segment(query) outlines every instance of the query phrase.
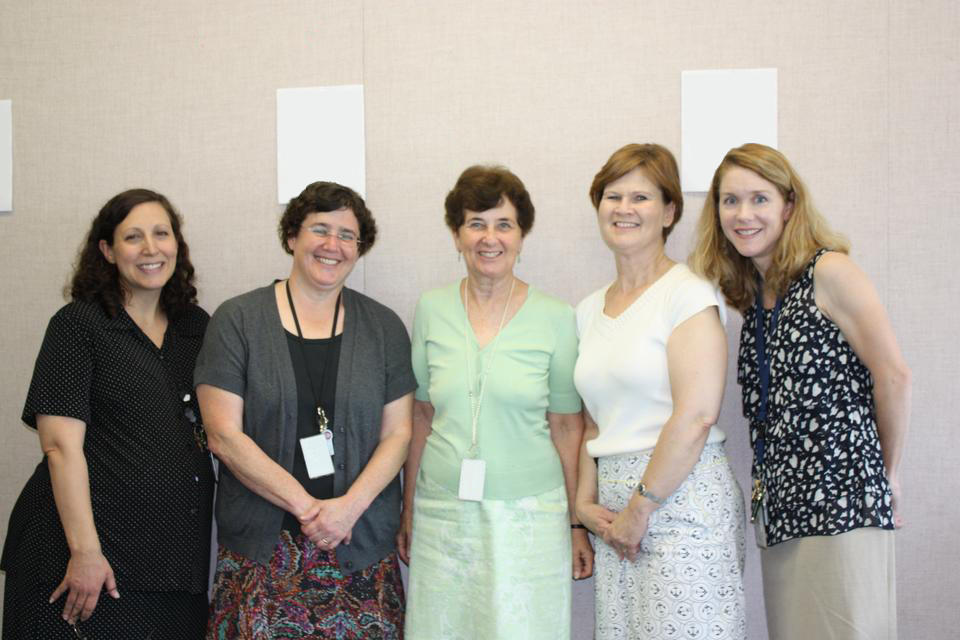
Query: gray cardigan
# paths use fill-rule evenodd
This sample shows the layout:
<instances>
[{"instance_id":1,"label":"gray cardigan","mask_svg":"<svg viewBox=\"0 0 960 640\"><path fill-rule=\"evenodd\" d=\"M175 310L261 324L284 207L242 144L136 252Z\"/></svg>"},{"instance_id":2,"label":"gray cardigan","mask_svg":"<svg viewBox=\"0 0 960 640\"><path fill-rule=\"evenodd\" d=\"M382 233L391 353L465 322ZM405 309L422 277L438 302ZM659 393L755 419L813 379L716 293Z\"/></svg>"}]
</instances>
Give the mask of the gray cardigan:
<instances>
[{"instance_id":1,"label":"gray cardigan","mask_svg":"<svg viewBox=\"0 0 960 640\"><path fill-rule=\"evenodd\" d=\"M241 396L244 400L243 429L268 456L292 473L297 442L297 399L295 375L272 284L225 301L211 318L194 372L194 385L209 384ZM334 459L334 496L343 496L367 464L379 442L383 406L417 388L410 362L410 341L404 325L394 312L363 294L343 288L343 301L345 313L334 407L337 455ZM246 488L227 467L221 464L216 509L219 544L261 564L269 563L281 530L285 511ZM401 496L399 475L379 494L353 527L351 545L339 545L335 551L343 574L352 574L378 561L395 549L395 535L399 526Z\"/></svg>"}]
</instances>

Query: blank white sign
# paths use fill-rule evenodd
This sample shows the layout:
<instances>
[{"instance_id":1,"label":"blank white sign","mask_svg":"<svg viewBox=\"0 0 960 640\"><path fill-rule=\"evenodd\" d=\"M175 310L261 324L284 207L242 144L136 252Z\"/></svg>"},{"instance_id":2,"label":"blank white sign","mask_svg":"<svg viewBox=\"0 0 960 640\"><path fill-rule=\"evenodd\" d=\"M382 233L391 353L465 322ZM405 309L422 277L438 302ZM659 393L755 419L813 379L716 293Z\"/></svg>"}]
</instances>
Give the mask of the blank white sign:
<instances>
[{"instance_id":1,"label":"blank white sign","mask_svg":"<svg viewBox=\"0 0 960 640\"><path fill-rule=\"evenodd\" d=\"M283 205L299 194L310 183L321 180L340 183L353 189L363 196L365 192L365 147L363 85L343 85L337 86L277 89L277 142L278 202Z\"/></svg>"},{"instance_id":2,"label":"blank white sign","mask_svg":"<svg viewBox=\"0 0 960 640\"><path fill-rule=\"evenodd\" d=\"M12 100L0 100L0 211L12 212Z\"/></svg>"},{"instance_id":3,"label":"blank white sign","mask_svg":"<svg viewBox=\"0 0 960 640\"><path fill-rule=\"evenodd\" d=\"M681 179L683 192L707 192L715 170L730 149L749 142L759 143L777 148L777 68L763 69L684 71L681 78Z\"/></svg>"}]
</instances>

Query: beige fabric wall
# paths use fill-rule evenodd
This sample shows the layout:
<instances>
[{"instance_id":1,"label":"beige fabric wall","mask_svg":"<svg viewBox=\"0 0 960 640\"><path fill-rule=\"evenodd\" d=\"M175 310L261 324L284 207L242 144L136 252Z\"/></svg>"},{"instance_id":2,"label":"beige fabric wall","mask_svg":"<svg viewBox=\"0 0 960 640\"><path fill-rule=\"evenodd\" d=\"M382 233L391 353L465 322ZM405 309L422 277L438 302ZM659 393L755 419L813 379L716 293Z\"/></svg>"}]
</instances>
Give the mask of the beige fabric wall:
<instances>
[{"instance_id":1,"label":"beige fabric wall","mask_svg":"<svg viewBox=\"0 0 960 640\"><path fill-rule=\"evenodd\" d=\"M276 242L275 88L364 82L366 90L368 199L382 230L381 239L351 281L410 321L419 292L461 275L442 217L442 199L461 169L474 162L503 162L524 178L538 209L537 223L524 248L520 276L573 303L612 277L612 261L599 239L585 190L610 151L629 141L655 141L679 149L680 71L687 69L778 67L781 149L793 160L833 224L851 236L857 258L882 292L915 377L913 431L903 471L908 526L898 534L900 638L952 638L960 627L957 474L958 451L955 317L960 312L958 182L960 170L960 57L956 43L960 12L954 0L758 2L506 1L257 1L13 0L0 3L0 99L14 99L14 213L0 215L0 346L0 535L20 488L40 456L36 438L18 418L47 318L63 303L59 292L89 221L106 198L130 186L149 186L168 194L184 215L204 306L211 311L226 298L285 274L289 263ZM745 487L749 455L732 362L721 426L730 434L729 450ZM757 553L748 543L749 637L765 638ZM677 259L686 256L702 196L690 194L684 218L667 249ZM586 582L576 586L575 637L591 638L593 590ZM730 345L734 354L740 320L733 314Z\"/></svg>"}]
</instances>

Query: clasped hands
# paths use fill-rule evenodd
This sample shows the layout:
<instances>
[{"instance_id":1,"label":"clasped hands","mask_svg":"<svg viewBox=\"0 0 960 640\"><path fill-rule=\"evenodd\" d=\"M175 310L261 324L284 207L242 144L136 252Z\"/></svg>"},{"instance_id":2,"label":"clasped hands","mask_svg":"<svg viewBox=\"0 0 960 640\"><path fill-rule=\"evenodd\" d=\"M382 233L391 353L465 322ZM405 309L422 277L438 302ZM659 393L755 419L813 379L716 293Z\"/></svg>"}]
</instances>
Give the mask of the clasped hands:
<instances>
[{"instance_id":1,"label":"clasped hands","mask_svg":"<svg viewBox=\"0 0 960 640\"><path fill-rule=\"evenodd\" d=\"M304 535L324 550L332 550L341 544L350 544L352 536L352 528L361 514L356 513L352 502L342 495L341 497L326 500L312 499L307 508L296 515L301 525L301 530Z\"/></svg>"},{"instance_id":2,"label":"clasped hands","mask_svg":"<svg viewBox=\"0 0 960 640\"><path fill-rule=\"evenodd\" d=\"M577 515L581 522L587 526L590 531L600 538L615 551L620 559L626 559L633 562L640 550L642 540L647 530L650 512L631 501L624 510L616 513L597 503L577 503Z\"/></svg>"}]
</instances>

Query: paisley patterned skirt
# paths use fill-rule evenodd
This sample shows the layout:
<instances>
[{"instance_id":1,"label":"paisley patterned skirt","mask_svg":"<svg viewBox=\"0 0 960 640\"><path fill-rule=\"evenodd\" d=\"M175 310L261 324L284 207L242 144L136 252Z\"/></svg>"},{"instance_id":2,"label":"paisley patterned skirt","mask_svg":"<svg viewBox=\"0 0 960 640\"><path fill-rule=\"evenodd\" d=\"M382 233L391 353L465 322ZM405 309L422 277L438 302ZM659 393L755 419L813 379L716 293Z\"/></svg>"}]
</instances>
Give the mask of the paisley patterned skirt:
<instances>
[{"instance_id":1,"label":"paisley patterned skirt","mask_svg":"<svg viewBox=\"0 0 960 640\"><path fill-rule=\"evenodd\" d=\"M347 577L341 573L335 554L320 549L303 535L293 538L289 531L282 531L269 565L261 565L223 547L219 549L214 592L207 632L207 640L270 640L284 638L354 640L403 640L404 594L399 564L395 553L365 569Z\"/></svg>"},{"instance_id":2,"label":"paisley patterned skirt","mask_svg":"<svg viewBox=\"0 0 960 640\"><path fill-rule=\"evenodd\" d=\"M741 640L746 637L744 593L742 579L745 549L743 497L725 455L722 443L706 445L692 472L676 491L651 517L636 561L620 560L614 550L601 540L595 539L596 640L666 640L675 638ZM621 511L630 499L649 461L652 451L599 458L598 478L600 503L613 511Z\"/></svg>"}]
</instances>

